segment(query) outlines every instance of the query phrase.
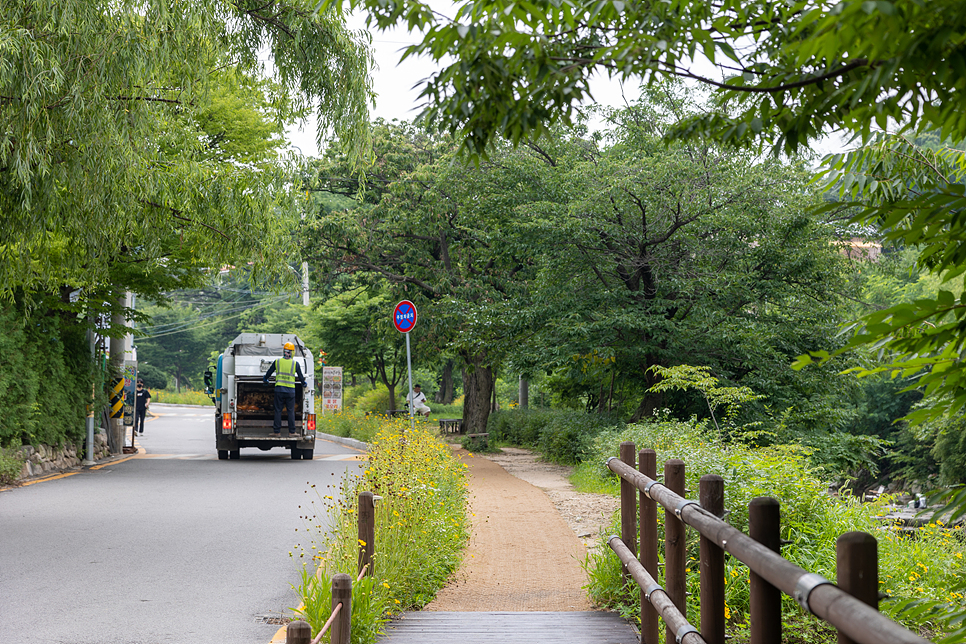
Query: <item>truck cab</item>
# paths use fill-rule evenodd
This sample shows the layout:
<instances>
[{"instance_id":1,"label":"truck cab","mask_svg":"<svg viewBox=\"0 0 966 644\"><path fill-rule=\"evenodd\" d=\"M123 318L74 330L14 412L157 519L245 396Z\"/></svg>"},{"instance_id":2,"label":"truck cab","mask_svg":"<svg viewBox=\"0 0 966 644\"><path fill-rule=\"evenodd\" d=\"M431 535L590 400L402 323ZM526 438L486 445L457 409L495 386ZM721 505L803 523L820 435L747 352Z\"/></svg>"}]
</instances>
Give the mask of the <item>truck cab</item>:
<instances>
[{"instance_id":1,"label":"truck cab","mask_svg":"<svg viewBox=\"0 0 966 644\"><path fill-rule=\"evenodd\" d=\"M291 459L313 459L316 434L314 361L311 353L295 334L268 334L244 333L237 336L218 358L214 374L209 370L205 375L206 388L215 405L215 441L219 460L240 459L240 448L253 447L264 450L280 447L291 450ZM263 377L275 360L283 356L283 346L288 341L295 345L293 356L306 380L307 387L296 384L295 420L296 434L289 435L285 411L283 413L281 434L273 434L274 412L274 381L264 385Z\"/></svg>"}]
</instances>

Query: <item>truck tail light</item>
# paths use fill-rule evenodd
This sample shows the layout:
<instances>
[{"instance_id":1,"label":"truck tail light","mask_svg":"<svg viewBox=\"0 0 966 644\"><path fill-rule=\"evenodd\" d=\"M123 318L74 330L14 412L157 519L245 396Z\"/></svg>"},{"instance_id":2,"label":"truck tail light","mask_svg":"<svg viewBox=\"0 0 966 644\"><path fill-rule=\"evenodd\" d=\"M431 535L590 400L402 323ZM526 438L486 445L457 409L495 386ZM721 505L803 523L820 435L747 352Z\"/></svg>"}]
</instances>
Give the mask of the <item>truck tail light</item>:
<instances>
[{"instance_id":1,"label":"truck tail light","mask_svg":"<svg viewBox=\"0 0 966 644\"><path fill-rule=\"evenodd\" d=\"M308 431L313 432L316 430L316 414L308 414L307 427Z\"/></svg>"},{"instance_id":2,"label":"truck tail light","mask_svg":"<svg viewBox=\"0 0 966 644\"><path fill-rule=\"evenodd\" d=\"M232 428L232 413L224 413L223 416L222 426L223 432L230 432Z\"/></svg>"}]
</instances>

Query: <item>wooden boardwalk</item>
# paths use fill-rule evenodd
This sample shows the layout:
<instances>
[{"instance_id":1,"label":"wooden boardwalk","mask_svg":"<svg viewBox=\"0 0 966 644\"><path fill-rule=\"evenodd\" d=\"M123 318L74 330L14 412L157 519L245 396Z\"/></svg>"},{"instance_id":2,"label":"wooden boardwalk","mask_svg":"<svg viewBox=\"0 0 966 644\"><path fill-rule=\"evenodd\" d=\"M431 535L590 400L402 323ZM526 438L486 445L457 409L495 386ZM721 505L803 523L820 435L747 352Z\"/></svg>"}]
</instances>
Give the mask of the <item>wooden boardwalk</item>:
<instances>
[{"instance_id":1,"label":"wooden boardwalk","mask_svg":"<svg viewBox=\"0 0 966 644\"><path fill-rule=\"evenodd\" d=\"M637 630L617 614L601 612L443 612L425 611L404 613L403 617L387 626L385 635L379 640L379 644L639 644Z\"/></svg>"}]
</instances>

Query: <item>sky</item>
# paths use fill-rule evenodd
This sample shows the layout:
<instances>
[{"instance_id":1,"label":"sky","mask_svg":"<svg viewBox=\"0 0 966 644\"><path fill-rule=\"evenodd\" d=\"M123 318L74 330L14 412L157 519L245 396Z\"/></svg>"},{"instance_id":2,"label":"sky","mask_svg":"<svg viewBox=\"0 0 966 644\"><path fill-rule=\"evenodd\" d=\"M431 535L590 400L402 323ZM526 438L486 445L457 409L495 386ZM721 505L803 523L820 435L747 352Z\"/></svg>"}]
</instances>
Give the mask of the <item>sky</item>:
<instances>
[{"instance_id":1,"label":"sky","mask_svg":"<svg viewBox=\"0 0 966 644\"><path fill-rule=\"evenodd\" d=\"M372 44L378 69L373 72L373 87L377 95L375 107L370 109L372 118L408 120L415 118L420 113L419 83L433 74L439 68L435 62L427 59L408 59L400 64L401 50L409 45L416 43L418 34L410 35L404 28L384 32L374 31ZM315 141L315 122L313 120L287 130L287 134L290 144L306 156L316 156L318 151ZM612 106L624 106L621 83L598 77L593 83L592 90L597 103ZM365 19L363 14L354 14L348 21L349 29L365 29ZM629 87L629 100L636 98L636 87Z\"/></svg>"}]
</instances>

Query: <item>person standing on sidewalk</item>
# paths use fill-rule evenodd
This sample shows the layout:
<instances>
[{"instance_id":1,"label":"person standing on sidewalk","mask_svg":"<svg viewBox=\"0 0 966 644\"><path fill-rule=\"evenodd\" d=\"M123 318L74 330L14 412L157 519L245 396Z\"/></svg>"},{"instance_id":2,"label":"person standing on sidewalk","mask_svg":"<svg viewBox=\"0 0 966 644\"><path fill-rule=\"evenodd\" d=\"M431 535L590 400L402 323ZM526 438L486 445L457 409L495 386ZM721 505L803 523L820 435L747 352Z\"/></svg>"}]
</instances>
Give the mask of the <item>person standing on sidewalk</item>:
<instances>
[{"instance_id":1,"label":"person standing on sidewalk","mask_svg":"<svg viewBox=\"0 0 966 644\"><path fill-rule=\"evenodd\" d=\"M293 357L294 343L286 342L283 347L283 357L275 360L269 368L263 378L263 384L269 384L269 378L274 372L275 376L274 401L274 416L273 431L276 435L281 433L281 417L282 409L287 407L288 429L290 434L296 434L295 422L296 388L296 382L305 388L307 384L300 367Z\"/></svg>"},{"instance_id":2,"label":"person standing on sidewalk","mask_svg":"<svg viewBox=\"0 0 966 644\"><path fill-rule=\"evenodd\" d=\"M136 384L135 401L134 428L134 432L144 434L144 425L146 412L149 407L151 395L149 390L145 387L143 381L139 379Z\"/></svg>"}]
</instances>

